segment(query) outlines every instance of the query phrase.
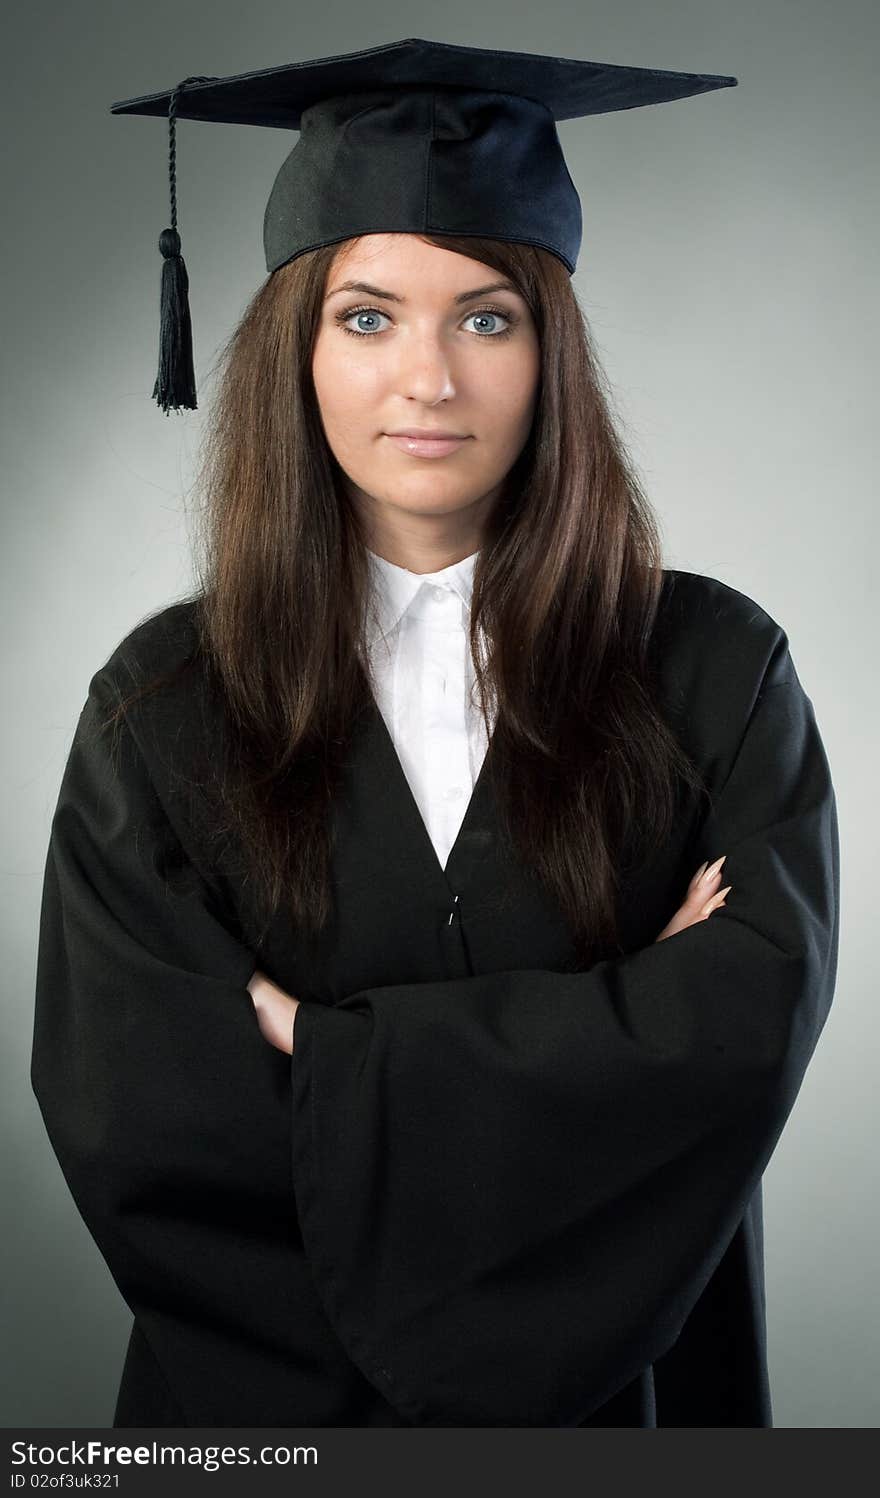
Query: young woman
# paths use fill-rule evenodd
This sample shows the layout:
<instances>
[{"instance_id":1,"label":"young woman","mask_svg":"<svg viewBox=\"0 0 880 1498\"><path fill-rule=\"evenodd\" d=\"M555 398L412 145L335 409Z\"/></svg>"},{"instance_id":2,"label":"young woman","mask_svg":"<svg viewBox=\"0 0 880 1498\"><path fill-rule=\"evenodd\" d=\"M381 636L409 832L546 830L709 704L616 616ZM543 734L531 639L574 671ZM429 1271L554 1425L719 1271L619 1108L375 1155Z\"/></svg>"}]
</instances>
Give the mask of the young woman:
<instances>
[{"instance_id":1,"label":"young woman","mask_svg":"<svg viewBox=\"0 0 880 1498\"><path fill-rule=\"evenodd\" d=\"M378 592L405 583L388 568L428 580L420 595L428 612L408 614L410 635L424 622L422 637L443 672L462 664L470 701L471 682L463 636L468 626L456 591L447 589L433 620L429 611L432 589L465 558L470 583L486 528L532 430L541 379L541 352L536 317L529 306L528 287L546 278L548 302L555 282L564 297L564 279L548 264L544 276L500 245L490 247L507 272L501 285L491 266L473 259L469 242L457 253L415 235L367 235L335 252L318 312L311 373L322 429L362 547L366 547ZM403 739L407 712L417 740L409 747L408 778L429 831L433 829L437 797L428 757L441 773L446 748L438 729L453 737L464 720L461 691L444 723L438 713L429 728L402 682L397 699L385 684L386 721L395 739ZM257 970L248 984L265 1038L291 1054L297 1000ZM704 861L688 888L685 901L657 939L664 938L723 907L729 888L720 888L723 856L709 867ZM370 283L411 288L381 296L373 307L348 287ZM452 832L461 824L463 807L457 800L439 861L445 865ZM577 307L559 307L560 338L567 319L577 321ZM447 410L452 402L455 431L429 412ZM372 341L371 349L352 347L342 334ZM424 691L423 673L413 673L409 691ZM452 432L452 448L427 434ZM623 459L619 449L612 454L625 484ZM494 722L478 746L479 763ZM644 546L656 544L646 524ZM595 356L586 348L588 367L595 369ZM479 289L487 279L493 283L490 294ZM588 405L597 407L597 395L592 389Z\"/></svg>"},{"instance_id":2,"label":"young woman","mask_svg":"<svg viewBox=\"0 0 880 1498\"><path fill-rule=\"evenodd\" d=\"M604 383L564 257L519 237L406 230L388 207L384 225L301 249L270 273L231 339L204 452L205 525L199 588L135 626L92 677L53 816L41 921L32 1078L48 1132L76 1202L134 1318L114 1419L116 1426L407 1425L769 1425L760 1180L793 1105L832 999L838 943L838 820L827 758L783 628L752 598L713 578L663 566L654 517L614 430Z\"/></svg>"}]
</instances>

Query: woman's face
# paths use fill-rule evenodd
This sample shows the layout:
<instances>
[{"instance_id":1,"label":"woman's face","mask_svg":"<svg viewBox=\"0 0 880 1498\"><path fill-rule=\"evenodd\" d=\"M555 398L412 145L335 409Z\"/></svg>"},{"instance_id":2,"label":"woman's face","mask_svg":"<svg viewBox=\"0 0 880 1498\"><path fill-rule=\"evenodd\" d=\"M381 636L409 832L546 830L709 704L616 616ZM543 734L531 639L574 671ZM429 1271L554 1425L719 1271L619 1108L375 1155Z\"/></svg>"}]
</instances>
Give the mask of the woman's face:
<instances>
[{"instance_id":1,"label":"woman's face","mask_svg":"<svg viewBox=\"0 0 880 1498\"><path fill-rule=\"evenodd\" d=\"M426 243L413 234L369 234L340 251L328 274L318 334L313 351L312 372L325 436L353 494L378 532L418 516L448 517L459 534L478 532L529 434L541 375L538 336L528 305L517 291L496 285L506 278L484 263ZM464 438L445 455L420 456L388 435L415 428L452 432Z\"/></svg>"}]
</instances>

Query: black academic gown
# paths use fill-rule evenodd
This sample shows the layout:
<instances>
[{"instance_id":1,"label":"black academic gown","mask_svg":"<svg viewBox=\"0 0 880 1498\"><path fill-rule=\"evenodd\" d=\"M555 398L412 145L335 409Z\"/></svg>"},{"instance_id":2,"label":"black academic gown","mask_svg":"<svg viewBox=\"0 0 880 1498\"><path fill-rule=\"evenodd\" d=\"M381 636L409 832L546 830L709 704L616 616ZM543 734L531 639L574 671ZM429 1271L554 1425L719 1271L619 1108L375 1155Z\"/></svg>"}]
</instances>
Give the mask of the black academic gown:
<instances>
[{"instance_id":1,"label":"black academic gown","mask_svg":"<svg viewBox=\"0 0 880 1498\"><path fill-rule=\"evenodd\" d=\"M137 705L112 754L96 723L119 691L188 650L193 638L191 602L172 605L136 627L92 678L64 773L46 863L39 943L32 1081L50 1139L76 1203L134 1317L115 1413L116 1426L769 1426L760 1180L791 1110L832 1000L837 961L839 881L836 803L825 752L782 628L753 600L714 579L667 568L655 641L668 720L706 775L711 793L620 901L624 955L577 972L571 936L555 904L500 846L486 761L445 869L441 868L378 707L362 720L334 815L336 915L323 940L309 949L282 915L258 948L245 886L208 852L210 810L186 773L191 749L221 730L198 678ZM707 921L656 944L699 862L726 854L727 906ZM246 984L257 965L300 1001L291 1058L262 1039Z\"/></svg>"}]
</instances>

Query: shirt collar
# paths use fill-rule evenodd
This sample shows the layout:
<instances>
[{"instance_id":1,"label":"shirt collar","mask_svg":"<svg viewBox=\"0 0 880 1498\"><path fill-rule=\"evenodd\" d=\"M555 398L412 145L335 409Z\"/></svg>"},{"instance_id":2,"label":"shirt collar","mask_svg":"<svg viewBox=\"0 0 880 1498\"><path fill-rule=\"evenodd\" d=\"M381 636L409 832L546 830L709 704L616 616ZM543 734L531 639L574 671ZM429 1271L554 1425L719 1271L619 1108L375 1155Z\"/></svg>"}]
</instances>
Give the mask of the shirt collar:
<instances>
[{"instance_id":1,"label":"shirt collar","mask_svg":"<svg viewBox=\"0 0 880 1498\"><path fill-rule=\"evenodd\" d=\"M440 570L426 574L418 574L388 561L367 548L373 585L373 594L377 621L383 633L389 636L423 587L432 584L446 584L460 597L465 609L465 617L469 617L477 552Z\"/></svg>"}]
</instances>

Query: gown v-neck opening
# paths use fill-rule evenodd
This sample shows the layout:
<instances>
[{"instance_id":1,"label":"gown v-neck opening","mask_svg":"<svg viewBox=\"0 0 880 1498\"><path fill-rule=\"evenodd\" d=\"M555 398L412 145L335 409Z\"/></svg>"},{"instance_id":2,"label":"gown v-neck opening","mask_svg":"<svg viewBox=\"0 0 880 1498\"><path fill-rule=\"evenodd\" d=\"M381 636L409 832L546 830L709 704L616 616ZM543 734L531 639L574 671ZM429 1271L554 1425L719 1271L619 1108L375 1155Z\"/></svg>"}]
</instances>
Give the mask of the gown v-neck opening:
<instances>
[{"instance_id":1,"label":"gown v-neck opening","mask_svg":"<svg viewBox=\"0 0 880 1498\"><path fill-rule=\"evenodd\" d=\"M477 830L476 823L484 811L490 773L487 762L492 749L494 731L489 737L488 744L460 825L444 866L440 861L436 849L389 729L375 696L371 691L369 714L379 747L389 765L389 772L398 782L401 792L401 805L407 808L411 820L417 825L418 835L434 867L446 883L451 893L455 894L454 882L461 869L461 863L469 835Z\"/></svg>"}]
</instances>

